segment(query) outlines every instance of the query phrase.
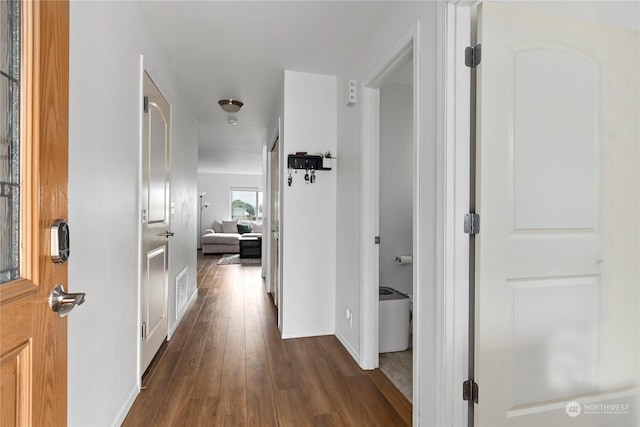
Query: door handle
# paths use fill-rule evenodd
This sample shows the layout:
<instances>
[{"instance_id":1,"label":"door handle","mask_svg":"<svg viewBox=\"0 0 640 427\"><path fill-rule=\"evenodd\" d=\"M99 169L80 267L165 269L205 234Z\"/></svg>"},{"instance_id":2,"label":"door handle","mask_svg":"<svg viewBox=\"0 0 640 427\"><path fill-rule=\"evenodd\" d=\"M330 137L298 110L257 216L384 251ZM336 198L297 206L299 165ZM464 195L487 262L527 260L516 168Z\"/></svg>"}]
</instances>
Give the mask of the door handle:
<instances>
[{"instance_id":1,"label":"door handle","mask_svg":"<svg viewBox=\"0 0 640 427\"><path fill-rule=\"evenodd\" d=\"M57 313L59 317L64 317L68 315L75 306L83 304L86 299L86 293L67 293L62 285L56 285L53 289L50 296L50 306L52 311Z\"/></svg>"},{"instance_id":2,"label":"door handle","mask_svg":"<svg viewBox=\"0 0 640 427\"><path fill-rule=\"evenodd\" d=\"M164 235L166 238L173 237L175 233L171 232L168 230L166 230Z\"/></svg>"}]
</instances>

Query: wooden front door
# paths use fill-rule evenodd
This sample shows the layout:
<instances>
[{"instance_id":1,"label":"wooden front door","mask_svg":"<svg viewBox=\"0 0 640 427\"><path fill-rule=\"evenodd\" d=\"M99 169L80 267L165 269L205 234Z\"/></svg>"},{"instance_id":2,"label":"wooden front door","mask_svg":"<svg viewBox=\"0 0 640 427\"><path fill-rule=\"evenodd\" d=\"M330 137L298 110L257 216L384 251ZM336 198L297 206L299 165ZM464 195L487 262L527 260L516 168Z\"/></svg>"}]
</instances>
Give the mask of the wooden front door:
<instances>
[{"instance_id":1,"label":"wooden front door","mask_svg":"<svg viewBox=\"0 0 640 427\"><path fill-rule=\"evenodd\" d=\"M55 285L60 284L67 288L67 265L53 262L50 255L50 226L55 220L67 218L68 134L68 36L69 6L67 1L4 2L0 4L1 53L0 114L0 178L2 189L0 204L0 253L2 276L0 288L0 426L52 425L63 426L67 424L67 322L50 309L49 297ZM21 37L11 40L14 34Z\"/></svg>"}]
</instances>

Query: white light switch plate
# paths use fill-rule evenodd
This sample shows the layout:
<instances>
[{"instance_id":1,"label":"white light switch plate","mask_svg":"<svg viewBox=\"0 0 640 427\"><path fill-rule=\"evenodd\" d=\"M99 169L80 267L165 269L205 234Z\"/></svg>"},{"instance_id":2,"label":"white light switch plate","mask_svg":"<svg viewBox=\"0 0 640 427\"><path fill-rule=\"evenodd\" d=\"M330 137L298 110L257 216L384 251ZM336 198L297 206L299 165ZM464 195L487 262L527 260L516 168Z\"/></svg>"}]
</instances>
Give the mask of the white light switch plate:
<instances>
[{"instance_id":1,"label":"white light switch plate","mask_svg":"<svg viewBox=\"0 0 640 427\"><path fill-rule=\"evenodd\" d=\"M357 89L356 84L357 86L356 80L349 80L348 84L347 101L346 105L351 106L355 104L357 100Z\"/></svg>"}]
</instances>

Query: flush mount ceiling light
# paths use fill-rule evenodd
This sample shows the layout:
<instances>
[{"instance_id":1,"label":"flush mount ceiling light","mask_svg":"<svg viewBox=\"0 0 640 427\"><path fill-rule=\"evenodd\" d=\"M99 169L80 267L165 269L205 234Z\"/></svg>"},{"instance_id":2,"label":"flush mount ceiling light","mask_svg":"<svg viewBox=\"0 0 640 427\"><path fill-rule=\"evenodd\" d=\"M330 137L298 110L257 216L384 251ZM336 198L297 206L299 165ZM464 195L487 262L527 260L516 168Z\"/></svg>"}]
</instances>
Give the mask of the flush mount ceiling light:
<instances>
[{"instance_id":1,"label":"flush mount ceiling light","mask_svg":"<svg viewBox=\"0 0 640 427\"><path fill-rule=\"evenodd\" d=\"M218 101L218 103L225 112L231 113L235 113L239 111L243 105L243 103L237 100L229 99L222 99Z\"/></svg>"}]
</instances>

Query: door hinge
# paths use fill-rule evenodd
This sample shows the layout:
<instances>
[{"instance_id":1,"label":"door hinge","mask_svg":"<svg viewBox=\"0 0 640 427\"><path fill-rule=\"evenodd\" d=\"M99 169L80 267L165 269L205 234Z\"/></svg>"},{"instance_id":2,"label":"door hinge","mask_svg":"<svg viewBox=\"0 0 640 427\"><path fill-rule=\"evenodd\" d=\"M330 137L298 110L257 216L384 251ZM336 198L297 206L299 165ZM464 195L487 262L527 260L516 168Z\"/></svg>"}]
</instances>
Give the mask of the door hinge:
<instances>
[{"instance_id":1,"label":"door hinge","mask_svg":"<svg viewBox=\"0 0 640 427\"><path fill-rule=\"evenodd\" d=\"M148 96L144 96L143 99L143 107L144 113L148 113L149 109L149 100Z\"/></svg>"},{"instance_id":2,"label":"door hinge","mask_svg":"<svg viewBox=\"0 0 640 427\"><path fill-rule=\"evenodd\" d=\"M465 50L465 66L472 68L476 68L480 64L481 58L481 45L479 44L472 47L467 47Z\"/></svg>"},{"instance_id":3,"label":"door hinge","mask_svg":"<svg viewBox=\"0 0 640 427\"><path fill-rule=\"evenodd\" d=\"M466 234L475 235L479 234L480 230L480 218L479 214L474 213L470 213L465 215L464 222L464 231Z\"/></svg>"},{"instance_id":4,"label":"door hinge","mask_svg":"<svg viewBox=\"0 0 640 427\"><path fill-rule=\"evenodd\" d=\"M374 239L374 244L379 245L380 243L380 236L375 236Z\"/></svg>"},{"instance_id":5,"label":"door hinge","mask_svg":"<svg viewBox=\"0 0 640 427\"><path fill-rule=\"evenodd\" d=\"M478 402L478 385L471 378L463 383L463 400L467 401L471 401L477 404Z\"/></svg>"},{"instance_id":6,"label":"door hinge","mask_svg":"<svg viewBox=\"0 0 640 427\"><path fill-rule=\"evenodd\" d=\"M142 323L141 331L142 333L142 338L145 339L146 339L147 329L146 331L146 323Z\"/></svg>"}]
</instances>

